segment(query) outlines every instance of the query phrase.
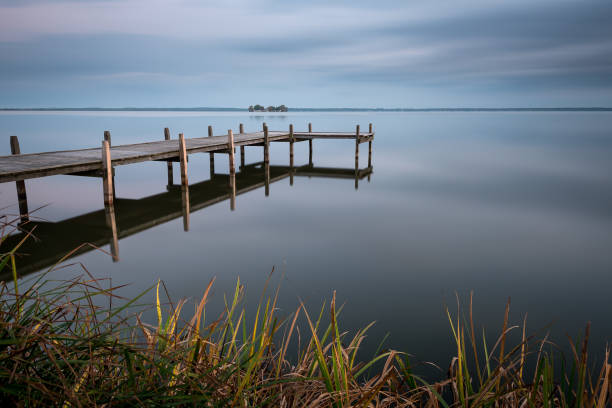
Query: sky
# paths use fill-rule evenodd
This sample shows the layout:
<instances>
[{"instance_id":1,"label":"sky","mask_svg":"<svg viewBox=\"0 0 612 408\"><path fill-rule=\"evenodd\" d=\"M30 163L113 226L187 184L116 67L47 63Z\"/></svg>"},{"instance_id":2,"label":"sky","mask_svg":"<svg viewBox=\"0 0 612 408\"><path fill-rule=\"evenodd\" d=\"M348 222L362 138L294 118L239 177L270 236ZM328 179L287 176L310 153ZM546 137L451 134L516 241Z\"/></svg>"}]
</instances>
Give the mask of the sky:
<instances>
[{"instance_id":1,"label":"sky","mask_svg":"<svg viewBox=\"0 0 612 408\"><path fill-rule=\"evenodd\" d=\"M508 1L472 0L336 1L150 0L0 0L0 107L246 107L253 104L299 107L369 107L398 108L459 107L612 107L612 0L516 0Z\"/></svg>"}]
</instances>

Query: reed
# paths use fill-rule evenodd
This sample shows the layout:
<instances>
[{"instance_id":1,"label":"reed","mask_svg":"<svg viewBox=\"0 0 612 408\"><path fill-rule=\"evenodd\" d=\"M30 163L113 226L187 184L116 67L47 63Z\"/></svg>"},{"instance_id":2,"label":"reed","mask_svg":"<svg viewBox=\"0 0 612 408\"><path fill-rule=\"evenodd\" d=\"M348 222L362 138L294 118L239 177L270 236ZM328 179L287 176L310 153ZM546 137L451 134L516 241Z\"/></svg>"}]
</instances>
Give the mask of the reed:
<instances>
[{"instance_id":1,"label":"reed","mask_svg":"<svg viewBox=\"0 0 612 408\"><path fill-rule=\"evenodd\" d=\"M221 314L211 318L206 312L214 279L210 281L188 315L185 300L173 305L163 299L162 282L157 282L133 299L121 299L117 293L119 287L107 287L83 268L83 275L68 281L56 281L50 278L55 267L28 282L0 282L0 397L7 406L245 406L402 407L406 406L455 407L604 407L610 405L612 367L609 362L609 349L598 367L588 361L588 326L581 342L572 345L571 364L557 366L561 360L546 338L538 339L526 335L524 326L510 326L508 302L500 334L492 346L474 330L471 298L465 315L459 302L456 314L447 311L452 335L457 351L449 366L448 375L428 383L414 373L407 353L393 350L379 350L372 360L360 361L358 353L371 324L351 335L341 329L335 293L316 315L311 315L302 303L288 316L280 316L277 304L279 289L263 294L253 317L247 321L244 305L244 286L238 281ZM142 299L149 292L155 295L154 312L157 322L144 322ZM14 277L19 276L13 260L19 248L2 249L0 268L12 268ZM509 345L508 335L512 330L522 330L521 341ZM5 234L11 223L6 221L2 230Z\"/></svg>"}]
</instances>

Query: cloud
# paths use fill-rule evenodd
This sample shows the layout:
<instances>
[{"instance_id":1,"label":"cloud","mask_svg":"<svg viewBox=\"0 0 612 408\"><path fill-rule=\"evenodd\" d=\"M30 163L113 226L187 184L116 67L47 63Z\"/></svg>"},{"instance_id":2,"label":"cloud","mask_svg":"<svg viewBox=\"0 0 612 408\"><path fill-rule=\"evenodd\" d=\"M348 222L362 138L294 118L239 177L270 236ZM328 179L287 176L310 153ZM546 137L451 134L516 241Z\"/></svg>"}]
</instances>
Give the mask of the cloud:
<instances>
[{"instance_id":1,"label":"cloud","mask_svg":"<svg viewBox=\"0 0 612 408\"><path fill-rule=\"evenodd\" d=\"M149 95L133 95L133 100L144 99L175 85L178 94L190 83L201 91L209 87L225 90L243 88L245 99L278 90L307 92L298 101L316 100L326 93L329 105L349 106L369 100L368 106L415 106L415 99L446 106L448 102L469 106L490 104L494 100L520 100L519 90L542 105L559 105L560 91L565 96L562 105L612 105L612 96L605 96L612 83L612 2L596 0L587 4L572 0L531 2L523 1L488 2L475 0L466 2L384 1L375 3L356 1L294 3L273 1L250 2L241 0L229 2L116 0L83 2L30 0L26 2L4 2L0 9L0 90L16 92L21 84L50 86L51 81L83 85L84 81L102 80L106 86L122 87L133 81L150 85ZM0 96L0 105L12 105L7 96ZM354 95L372 92L369 98ZM145 86L133 92L147 92ZM175 100L186 100L175 94Z\"/></svg>"}]
</instances>

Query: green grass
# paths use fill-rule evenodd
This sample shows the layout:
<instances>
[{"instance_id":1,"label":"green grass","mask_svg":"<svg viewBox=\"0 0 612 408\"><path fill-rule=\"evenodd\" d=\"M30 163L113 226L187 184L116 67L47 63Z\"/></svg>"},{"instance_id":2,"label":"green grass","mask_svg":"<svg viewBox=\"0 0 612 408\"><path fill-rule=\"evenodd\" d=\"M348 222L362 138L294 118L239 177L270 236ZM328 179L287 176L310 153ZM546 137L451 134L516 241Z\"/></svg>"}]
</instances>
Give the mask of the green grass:
<instances>
[{"instance_id":1,"label":"green grass","mask_svg":"<svg viewBox=\"0 0 612 408\"><path fill-rule=\"evenodd\" d=\"M341 329L334 291L330 302L312 316L301 303L290 315L280 316L277 306L279 289L263 294L254 315L247 321L243 306L244 286L238 281L220 316L207 317L206 310L214 279L202 291L202 297L191 312L186 312L186 301L172 305L162 299L159 281L133 299L119 300L117 288L108 288L85 271L82 276L69 281L55 281L50 278L54 267L20 288L17 282L0 282L0 396L3 406L177 406L386 407L419 406L442 407L609 407L612 369L607 349L603 361L588 361L589 326L582 341L571 344L572 355L567 365L545 339L536 339L525 334L525 323L511 327L508 303L499 336L492 343L475 331L471 301L455 313L448 312L450 340L456 345L456 356L450 361L448 374L428 383L414 373L407 354L397 350L378 350L373 359L360 362L358 352L371 324L351 335ZM4 249L0 244L0 269L9 268L18 276L14 261L19 248ZM143 322L141 300L151 291L157 301L152 305L157 321ZM520 330L520 341L509 345L509 332ZM7 222L2 231L5 237L13 224Z\"/></svg>"}]
</instances>

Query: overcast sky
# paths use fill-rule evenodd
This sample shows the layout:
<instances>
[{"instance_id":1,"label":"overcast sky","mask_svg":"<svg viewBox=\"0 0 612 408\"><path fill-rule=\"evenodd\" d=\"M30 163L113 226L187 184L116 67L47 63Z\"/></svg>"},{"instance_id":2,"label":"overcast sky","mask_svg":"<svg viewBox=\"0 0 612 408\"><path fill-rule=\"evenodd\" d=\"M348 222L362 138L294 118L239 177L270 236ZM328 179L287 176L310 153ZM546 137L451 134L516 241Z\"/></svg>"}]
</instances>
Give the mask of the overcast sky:
<instances>
[{"instance_id":1,"label":"overcast sky","mask_svg":"<svg viewBox=\"0 0 612 408\"><path fill-rule=\"evenodd\" d=\"M0 107L127 107L190 107L194 106L243 107L256 103L305 107L503 107L612 106L612 0L414 1L306 1L228 0L216 1L106 0L102 1L30 0L0 0Z\"/></svg>"}]
</instances>

